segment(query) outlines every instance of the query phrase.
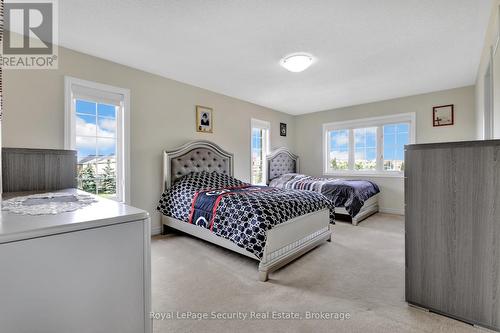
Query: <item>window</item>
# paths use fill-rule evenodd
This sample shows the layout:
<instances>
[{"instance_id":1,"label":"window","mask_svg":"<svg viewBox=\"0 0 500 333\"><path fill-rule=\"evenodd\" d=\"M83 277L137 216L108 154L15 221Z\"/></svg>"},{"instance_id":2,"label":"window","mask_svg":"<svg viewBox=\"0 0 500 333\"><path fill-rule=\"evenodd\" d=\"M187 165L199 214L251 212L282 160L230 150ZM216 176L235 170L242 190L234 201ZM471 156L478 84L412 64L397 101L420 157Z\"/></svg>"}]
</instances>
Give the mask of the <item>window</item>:
<instances>
[{"instance_id":1,"label":"window","mask_svg":"<svg viewBox=\"0 0 500 333\"><path fill-rule=\"evenodd\" d=\"M414 142L415 114L400 114L396 115L343 122L332 123L323 125L325 145L324 162L324 173L328 174L353 175L360 174L398 176L404 171L404 146Z\"/></svg>"},{"instance_id":2,"label":"window","mask_svg":"<svg viewBox=\"0 0 500 333\"><path fill-rule=\"evenodd\" d=\"M129 90L77 79L66 77L65 82L66 87L65 94L66 101L65 142L66 149L77 150L77 186L81 190L123 202L129 202L128 175L129 171L128 152L128 118Z\"/></svg>"},{"instance_id":3,"label":"window","mask_svg":"<svg viewBox=\"0 0 500 333\"><path fill-rule=\"evenodd\" d=\"M251 183L257 185L265 185L266 181L266 156L269 152L270 142L270 124L269 122L253 119L251 121Z\"/></svg>"},{"instance_id":4,"label":"window","mask_svg":"<svg viewBox=\"0 0 500 333\"><path fill-rule=\"evenodd\" d=\"M329 153L331 168L335 170L349 170L349 130L334 130L329 133L330 148Z\"/></svg>"},{"instance_id":5,"label":"window","mask_svg":"<svg viewBox=\"0 0 500 333\"><path fill-rule=\"evenodd\" d=\"M398 124L383 125L383 165L384 171L404 171L404 145L409 144L410 127L409 123L402 123Z\"/></svg>"},{"instance_id":6,"label":"window","mask_svg":"<svg viewBox=\"0 0 500 333\"><path fill-rule=\"evenodd\" d=\"M376 141L377 127L370 127L368 128L361 128L353 129L354 137L354 143L355 155L354 166L355 170L376 170L376 154L377 150Z\"/></svg>"}]
</instances>

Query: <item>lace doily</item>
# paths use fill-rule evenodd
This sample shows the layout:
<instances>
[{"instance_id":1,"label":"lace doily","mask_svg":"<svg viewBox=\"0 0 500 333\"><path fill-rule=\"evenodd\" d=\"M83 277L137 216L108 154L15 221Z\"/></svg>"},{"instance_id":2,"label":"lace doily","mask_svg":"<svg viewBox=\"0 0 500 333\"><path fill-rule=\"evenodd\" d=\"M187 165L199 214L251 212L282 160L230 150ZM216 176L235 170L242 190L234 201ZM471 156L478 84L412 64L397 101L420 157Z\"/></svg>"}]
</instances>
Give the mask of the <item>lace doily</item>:
<instances>
[{"instance_id":1,"label":"lace doily","mask_svg":"<svg viewBox=\"0 0 500 333\"><path fill-rule=\"evenodd\" d=\"M29 215L53 215L65 212L69 212L77 210L97 201L92 195L63 193L43 193L25 196L21 196L2 201L2 210L18 214Z\"/></svg>"}]
</instances>

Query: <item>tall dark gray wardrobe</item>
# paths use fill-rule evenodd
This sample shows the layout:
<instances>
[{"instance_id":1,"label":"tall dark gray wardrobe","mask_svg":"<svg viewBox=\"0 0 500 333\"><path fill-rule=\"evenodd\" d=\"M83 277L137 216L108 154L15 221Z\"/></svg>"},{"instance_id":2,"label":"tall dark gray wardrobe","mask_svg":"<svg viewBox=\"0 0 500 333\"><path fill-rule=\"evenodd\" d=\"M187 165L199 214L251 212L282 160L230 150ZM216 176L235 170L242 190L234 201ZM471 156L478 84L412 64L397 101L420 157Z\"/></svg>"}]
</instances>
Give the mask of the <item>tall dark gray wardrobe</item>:
<instances>
[{"instance_id":1,"label":"tall dark gray wardrobe","mask_svg":"<svg viewBox=\"0 0 500 333\"><path fill-rule=\"evenodd\" d=\"M405 154L406 254L406 301L412 304L477 325L500 331L500 139L490 141L480 141L411 145L407 146Z\"/></svg>"}]
</instances>

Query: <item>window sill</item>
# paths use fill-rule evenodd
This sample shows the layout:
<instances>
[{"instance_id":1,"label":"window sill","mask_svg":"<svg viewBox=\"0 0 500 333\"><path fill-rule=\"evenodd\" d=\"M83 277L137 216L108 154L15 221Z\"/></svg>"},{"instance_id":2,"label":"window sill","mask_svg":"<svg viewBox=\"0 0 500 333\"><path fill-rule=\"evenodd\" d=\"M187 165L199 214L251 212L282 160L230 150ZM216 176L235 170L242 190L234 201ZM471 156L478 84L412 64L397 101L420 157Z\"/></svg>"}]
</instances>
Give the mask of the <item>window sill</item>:
<instances>
[{"instance_id":1,"label":"window sill","mask_svg":"<svg viewBox=\"0 0 500 333\"><path fill-rule=\"evenodd\" d=\"M404 177L404 173L394 172L358 172L349 171L345 172L326 172L322 174L325 176L332 177L330 176L339 177L367 177L372 178L370 177L379 178L399 178L403 179Z\"/></svg>"}]
</instances>

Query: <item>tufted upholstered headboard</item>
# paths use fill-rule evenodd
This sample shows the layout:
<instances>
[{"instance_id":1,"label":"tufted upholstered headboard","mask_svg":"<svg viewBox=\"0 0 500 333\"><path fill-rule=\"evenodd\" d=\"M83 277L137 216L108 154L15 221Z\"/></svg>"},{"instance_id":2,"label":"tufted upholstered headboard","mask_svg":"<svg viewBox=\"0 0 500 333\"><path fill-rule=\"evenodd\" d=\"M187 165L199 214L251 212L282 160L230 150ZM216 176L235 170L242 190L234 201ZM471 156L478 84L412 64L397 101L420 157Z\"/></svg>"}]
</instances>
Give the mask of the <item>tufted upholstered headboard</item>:
<instances>
[{"instance_id":1,"label":"tufted upholstered headboard","mask_svg":"<svg viewBox=\"0 0 500 333\"><path fill-rule=\"evenodd\" d=\"M267 171L267 185L272 180L284 174L291 173L299 173L299 157L291 152L286 148L282 147L275 150L270 154L266 157Z\"/></svg>"},{"instance_id":2,"label":"tufted upholstered headboard","mask_svg":"<svg viewBox=\"0 0 500 333\"><path fill-rule=\"evenodd\" d=\"M192 172L197 172L206 171L210 172L215 171L233 176L234 171L233 161L234 157L232 153L227 152L215 144L209 141L202 140L190 142L176 149L168 151L164 151L163 186L163 190L168 189L175 180L183 176Z\"/></svg>"}]
</instances>

